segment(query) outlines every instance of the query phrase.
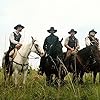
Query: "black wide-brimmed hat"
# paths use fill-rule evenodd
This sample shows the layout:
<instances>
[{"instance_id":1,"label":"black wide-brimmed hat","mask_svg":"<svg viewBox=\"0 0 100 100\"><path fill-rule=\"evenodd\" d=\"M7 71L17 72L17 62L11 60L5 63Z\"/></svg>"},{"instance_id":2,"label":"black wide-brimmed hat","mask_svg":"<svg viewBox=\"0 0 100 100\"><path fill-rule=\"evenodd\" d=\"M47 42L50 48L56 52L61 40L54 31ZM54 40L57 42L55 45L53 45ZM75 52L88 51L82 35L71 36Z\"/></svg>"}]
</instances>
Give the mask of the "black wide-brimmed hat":
<instances>
[{"instance_id":1,"label":"black wide-brimmed hat","mask_svg":"<svg viewBox=\"0 0 100 100\"><path fill-rule=\"evenodd\" d=\"M58 31L53 28L55 27L50 27L50 29L46 31L50 32L48 33L54 33Z\"/></svg>"},{"instance_id":2,"label":"black wide-brimmed hat","mask_svg":"<svg viewBox=\"0 0 100 100\"><path fill-rule=\"evenodd\" d=\"M90 32L89 30L89 35L92 31L93 32L96 34L97 33L93 28Z\"/></svg>"},{"instance_id":3,"label":"black wide-brimmed hat","mask_svg":"<svg viewBox=\"0 0 100 100\"><path fill-rule=\"evenodd\" d=\"M17 25L13 28L16 29L19 27L21 27L23 29L25 27L20 24Z\"/></svg>"},{"instance_id":4,"label":"black wide-brimmed hat","mask_svg":"<svg viewBox=\"0 0 100 100\"><path fill-rule=\"evenodd\" d=\"M75 34L78 32L73 29L72 29L68 32L70 35L71 32L75 32Z\"/></svg>"}]
</instances>

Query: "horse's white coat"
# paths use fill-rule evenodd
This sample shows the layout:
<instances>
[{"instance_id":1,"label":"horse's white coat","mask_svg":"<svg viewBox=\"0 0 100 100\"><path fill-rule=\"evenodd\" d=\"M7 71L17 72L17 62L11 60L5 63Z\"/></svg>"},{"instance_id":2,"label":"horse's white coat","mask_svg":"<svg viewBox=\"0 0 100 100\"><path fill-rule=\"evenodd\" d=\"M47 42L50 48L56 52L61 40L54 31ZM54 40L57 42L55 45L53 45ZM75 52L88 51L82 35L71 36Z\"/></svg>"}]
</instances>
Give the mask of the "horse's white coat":
<instances>
[{"instance_id":1,"label":"horse's white coat","mask_svg":"<svg viewBox=\"0 0 100 100\"><path fill-rule=\"evenodd\" d=\"M22 73L23 71L23 84L25 84L27 74L28 68L28 57L31 52L34 52L40 55L41 56L43 56L44 52L42 48L36 43L36 40L35 42L33 38L32 37L32 42L27 44L23 44L22 46L18 51L16 56L13 61L14 61L13 64L14 77L15 81L15 85L17 85L17 82L18 72L22 72L20 71L23 70ZM36 50L36 46L37 44L37 48Z\"/></svg>"}]
</instances>

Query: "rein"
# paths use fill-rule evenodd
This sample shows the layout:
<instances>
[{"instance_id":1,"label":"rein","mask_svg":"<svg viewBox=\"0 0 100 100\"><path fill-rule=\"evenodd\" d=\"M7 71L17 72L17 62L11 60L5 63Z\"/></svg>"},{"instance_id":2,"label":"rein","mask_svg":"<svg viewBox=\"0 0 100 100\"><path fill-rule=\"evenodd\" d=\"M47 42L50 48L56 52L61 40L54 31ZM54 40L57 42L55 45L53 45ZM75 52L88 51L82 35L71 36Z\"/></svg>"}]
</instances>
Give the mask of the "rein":
<instances>
[{"instance_id":1,"label":"rein","mask_svg":"<svg viewBox=\"0 0 100 100\"><path fill-rule=\"evenodd\" d=\"M31 51L32 48L35 41L32 44L31 48L29 49L30 50L27 57L26 57L25 56L21 55L21 53L19 51L17 51L20 54L21 57L23 57L23 58L28 58L29 55ZM36 48L36 47L35 48ZM37 49L36 49L37 50Z\"/></svg>"},{"instance_id":2,"label":"rein","mask_svg":"<svg viewBox=\"0 0 100 100\"><path fill-rule=\"evenodd\" d=\"M36 52L40 57L40 51L39 53L38 46L36 45L34 45L36 49L37 52Z\"/></svg>"},{"instance_id":3,"label":"rein","mask_svg":"<svg viewBox=\"0 0 100 100\"><path fill-rule=\"evenodd\" d=\"M23 66L30 65L28 64L21 64L14 61L13 62L15 63L22 66L22 68L23 70ZM19 51L17 51L20 55L21 57L29 59L28 58L28 56L26 57L22 55L21 55ZM35 41L32 43L31 49L30 47L29 51L30 50L28 54L29 55L31 51L33 45Z\"/></svg>"},{"instance_id":4,"label":"rein","mask_svg":"<svg viewBox=\"0 0 100 100\"><path fill-rule=\"evenodd\" d=\"M21 55L20 56L24 58L28 58L28 56L26 57L22 55L21 54L18 50L17 52Z\"/></svg>"},{"instance_id":5,"label":"rein","mask_svg":"<svg viewBox=\"0 0 100 100\"><path fill-rule=\"evenodd\" d=\"M14 61L13 62L19 65L24 66L29 65L29 63L27 64L21 64Z\"/></svg>"},{"instance_id":6,"label":"rein","mask_svg":"<svg viewBox=\"0 0 100 100\"><path fill-rule=\"evenodd\" d=\"M30 50L27 56L27 57L26 57L22 55L21 54L19 51L17 51L20 55L23 59L24 58L28 59L28 57L29 55L33 46L33 43L34 45L35 47L38 55L40 55L40 53L37 47L38 47L38 46L34 44L35 40L34 42L33 40L31 48L28 50ZM14 61L13 62L19 65L23 66L30 65L28 64L21 64ZM36 59L37 59L37 58L36 57Z\"/></svg>"}]
</instances>

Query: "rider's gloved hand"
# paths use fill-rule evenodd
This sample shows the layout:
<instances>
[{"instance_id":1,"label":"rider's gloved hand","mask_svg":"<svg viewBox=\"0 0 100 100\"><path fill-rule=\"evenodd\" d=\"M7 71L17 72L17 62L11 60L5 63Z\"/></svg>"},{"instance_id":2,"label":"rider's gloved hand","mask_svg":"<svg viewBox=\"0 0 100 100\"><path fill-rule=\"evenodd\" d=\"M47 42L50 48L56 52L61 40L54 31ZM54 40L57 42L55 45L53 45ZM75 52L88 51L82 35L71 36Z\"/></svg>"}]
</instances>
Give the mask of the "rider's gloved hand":
<instances>
[{"instance_id":1,"label":"rider's gloved hand","mask_svg":"<svg viewBox=\"0 0 100 100\"><path fill-rule=\"evenodd\" d=\"M19 43L15 46L15 48L20 49L22 45L23 44Z\"/></svg>"}]
</instances>

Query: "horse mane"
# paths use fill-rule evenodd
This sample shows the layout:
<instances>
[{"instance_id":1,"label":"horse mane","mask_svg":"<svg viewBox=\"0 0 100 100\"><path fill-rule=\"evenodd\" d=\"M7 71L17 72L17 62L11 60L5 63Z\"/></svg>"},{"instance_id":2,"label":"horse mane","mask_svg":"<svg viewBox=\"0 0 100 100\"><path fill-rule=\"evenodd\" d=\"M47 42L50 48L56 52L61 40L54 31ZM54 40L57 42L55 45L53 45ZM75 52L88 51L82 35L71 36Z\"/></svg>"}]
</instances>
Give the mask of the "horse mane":
<instances>
[{"instance_id":1,"label":"horse mane","mask_svg":"<svg viewBox=\"0 0 100 100\"><path fill-rule=\"evenodd\" d=\"M19 52L23 51L27 51L28 48L31 47L32 43L26 43L22 44L22 47L18 50Z\"/></svg>"},{"instance_id":2,"label":"horse mane","mask_svg":"<svg viewBox=\"0 0 100 100\"><path fill-rule=\"evenodd\" d=\"M95 45L91 45L89 46L88 46L84 48L79 51L78 51L77 56L84 64L88 61L86 60L94 59L98 62L100 62L100 52L97 46ZM91 57L92 57L92 58L91 59Z\"/></svg>"},{"instance_id":3,"label":"horse mane","mask_svg":"<svg viewBox=\"0 0 100 100\"><path fill-rule=\"evenodd\" d=\"M50 48L50 55L55 58L58 56L64 55L63 54L62 47L63 47L61 43L61 41L57 40L55 44L51 46L53 47Z\"/></svg>"},{"instance_id":4,"label":"horse mane","mask_svg":"<svg viewBox=\"0 0 100 100\"><path fill-rule=\"evenodd\" d=\"M79 51L78 51L77 55L85 59L86 60L91 54L91 46L88 46L84 48Z\"/></svg>"}]
</instances>

